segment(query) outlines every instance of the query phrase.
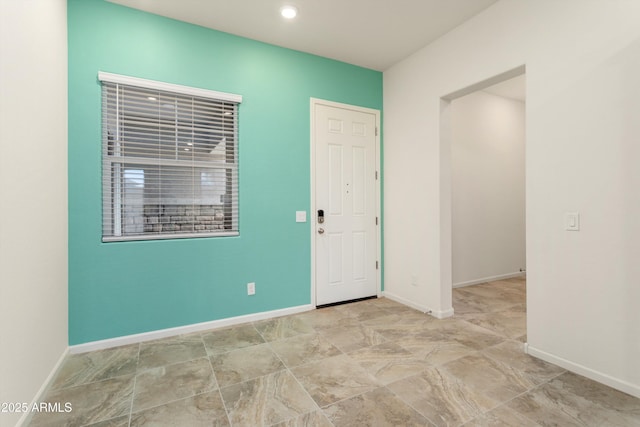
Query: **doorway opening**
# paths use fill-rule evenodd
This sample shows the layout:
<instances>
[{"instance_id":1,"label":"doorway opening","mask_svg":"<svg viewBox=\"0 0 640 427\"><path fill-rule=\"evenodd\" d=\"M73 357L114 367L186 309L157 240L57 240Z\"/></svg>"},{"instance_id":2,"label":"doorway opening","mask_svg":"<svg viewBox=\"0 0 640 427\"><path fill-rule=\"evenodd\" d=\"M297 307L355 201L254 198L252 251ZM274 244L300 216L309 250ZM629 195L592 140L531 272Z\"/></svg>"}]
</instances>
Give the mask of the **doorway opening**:
<instances>
[{"instance_id":1,"label":"doorway opening","mask_svg":"<svg viewBox=\"0 0 640 427\"><path fill-rule=\"evenodd\" d=\"M443 174L442 195L446 213L443 217L443 222L442 245L449 250L443 251L443 270L451 273L443 276L442 289L444 298L450 297L455 314L461 314L479 326L484 326L512 339L526 339L526 275L525 166L525 70L523 66L442 98L441 146Z\"/></svg>"}]
</instances>

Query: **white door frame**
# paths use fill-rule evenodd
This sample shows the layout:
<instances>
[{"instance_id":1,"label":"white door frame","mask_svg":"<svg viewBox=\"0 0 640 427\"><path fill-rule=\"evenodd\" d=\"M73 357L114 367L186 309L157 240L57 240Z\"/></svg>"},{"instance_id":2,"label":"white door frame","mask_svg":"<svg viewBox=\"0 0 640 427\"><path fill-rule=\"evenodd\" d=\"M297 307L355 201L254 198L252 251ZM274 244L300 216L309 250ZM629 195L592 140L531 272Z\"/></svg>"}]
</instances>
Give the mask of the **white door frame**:
<instances>
[{"instance_id":1,"label":"white door frame","mask_svg":"<svg viewBox=\"0 0 640 427\"><path fill-rule=\"evenodd\" d=\"M373 109L330 101L314 98L310 98L310 167L311 173L310 180L311 188L310 215L308 216L310 224L311 242L311 306L316 307L316 255L315 251L317 235L316 230L316 206L315 202L316 196L316 167L315 163L316 159L315 152L316 143L315 128L315 106L322 105L372 114L375 116L376 129L375 144L375 167L377 175L377 181L375 187L375 203L376 215L379 219L376 229L376 256L378 263L378 268L376 272L376 281L377 297L381 296L381 277L382 266L381 231L382 227L381 214L381 154L380 143L381 139L380 122L380 111Z\"/></svg>"}]
</instances>

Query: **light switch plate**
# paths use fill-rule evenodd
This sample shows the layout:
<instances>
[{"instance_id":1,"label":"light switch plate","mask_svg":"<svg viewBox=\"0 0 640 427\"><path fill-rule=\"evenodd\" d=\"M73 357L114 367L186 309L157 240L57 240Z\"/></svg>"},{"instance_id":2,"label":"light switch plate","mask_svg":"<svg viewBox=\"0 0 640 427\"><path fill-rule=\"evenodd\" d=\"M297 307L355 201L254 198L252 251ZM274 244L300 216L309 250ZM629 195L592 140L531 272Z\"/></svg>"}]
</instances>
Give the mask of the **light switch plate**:
<instances>
[{"instance_id":1,"label":"light switch plate","mask_svg":"<svg viewBox=\"0 0 640 427\"><path fill-rule=\"evenodd\" d=\"M307 212L305 211L296 211L296 222L302 223L307 222Z\"/></svg>"},{"instance_id":2,"label":"light switch plate","mask_svg":"<svg viewBox=\"0 0 640 427\"><path fill-rule=\"evenodd\" d=\"M580 216L578 212L569 212L565 213L565 229L568 231L579 231L580 229Z\"/></svg>"}]
</instances>

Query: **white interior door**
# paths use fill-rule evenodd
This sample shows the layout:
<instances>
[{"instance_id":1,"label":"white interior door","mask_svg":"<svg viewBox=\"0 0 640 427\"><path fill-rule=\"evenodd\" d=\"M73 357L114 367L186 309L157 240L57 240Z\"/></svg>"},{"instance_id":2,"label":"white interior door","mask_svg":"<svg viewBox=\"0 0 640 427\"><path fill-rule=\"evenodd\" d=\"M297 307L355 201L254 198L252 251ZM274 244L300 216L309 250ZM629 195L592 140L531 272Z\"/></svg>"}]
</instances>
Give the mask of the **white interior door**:
<instances>
[{"instance_id":1,"label":"white interior door","mask_svg":"<svg viewBox=\"0 0 640 427\"><path fill-rule=\"evenodd\" d=\"M316 306L377 295L377 245L376 140L377 115L371 112L316 103L314 107L315 185L315 212L312 212L315 241Z\"/></svg>"}]
</instances>

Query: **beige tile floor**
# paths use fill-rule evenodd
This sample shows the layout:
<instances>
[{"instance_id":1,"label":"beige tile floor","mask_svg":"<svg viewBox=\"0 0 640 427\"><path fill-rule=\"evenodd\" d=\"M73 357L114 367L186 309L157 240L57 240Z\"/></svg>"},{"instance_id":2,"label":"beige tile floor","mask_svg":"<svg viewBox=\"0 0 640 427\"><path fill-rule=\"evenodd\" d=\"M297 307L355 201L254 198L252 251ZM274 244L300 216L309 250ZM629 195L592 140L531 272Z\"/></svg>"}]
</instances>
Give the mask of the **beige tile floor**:
<instances>
[{"instance_id":1,"label":"beige tile floor","mask_svg":"<svg viewBox=\"0 0 640 427\"><path fill-rule=\"evenodd\" d=\"M525 355L525 280L510 279L454 290L455 317L441 321L384 298L317 310L285 317L84 354L69 356L44 399L49 402L72 403L72 413L35 415L30 426L252 426L640 426L640 400Z\"/></svg>"}]
</instances>

